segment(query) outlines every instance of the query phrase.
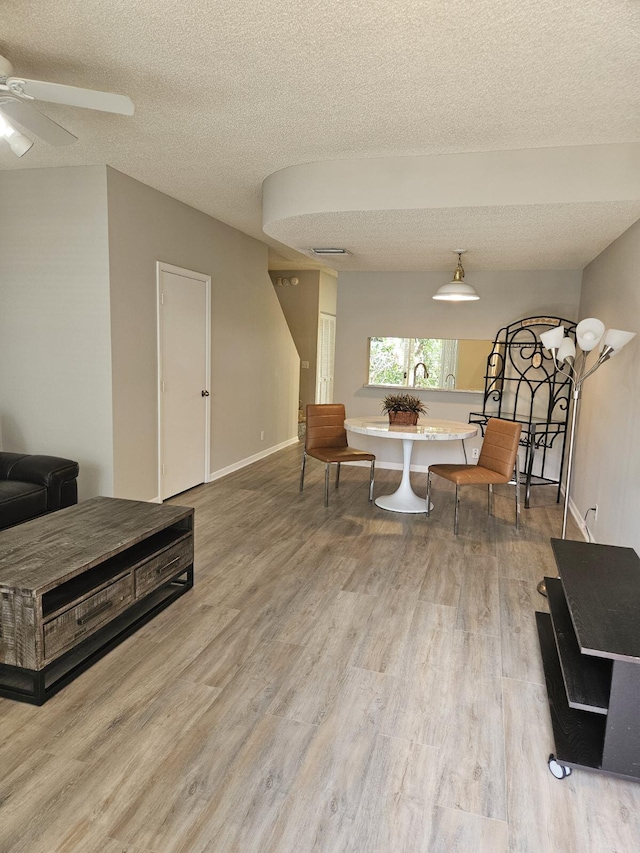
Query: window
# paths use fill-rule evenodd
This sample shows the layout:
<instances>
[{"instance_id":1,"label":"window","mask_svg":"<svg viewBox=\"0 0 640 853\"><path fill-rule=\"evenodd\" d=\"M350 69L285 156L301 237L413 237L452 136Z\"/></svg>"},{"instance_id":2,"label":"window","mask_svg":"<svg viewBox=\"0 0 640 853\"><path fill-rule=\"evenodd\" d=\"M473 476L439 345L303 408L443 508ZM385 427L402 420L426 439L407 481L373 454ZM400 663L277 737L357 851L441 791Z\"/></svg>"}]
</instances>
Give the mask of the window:
<instances>
[{"instance_id":1,"label":"window","mask_svg":"<svg viewBox=\"0 0 640 853\"><path fill-rule=\"evenodd\" d=\"M491 341L469 341L450 339L428 339L385 337L370 337L367 384L429 389L462 390L483 390L487 359L491 350Z\"/></svg>"}]
</instances>

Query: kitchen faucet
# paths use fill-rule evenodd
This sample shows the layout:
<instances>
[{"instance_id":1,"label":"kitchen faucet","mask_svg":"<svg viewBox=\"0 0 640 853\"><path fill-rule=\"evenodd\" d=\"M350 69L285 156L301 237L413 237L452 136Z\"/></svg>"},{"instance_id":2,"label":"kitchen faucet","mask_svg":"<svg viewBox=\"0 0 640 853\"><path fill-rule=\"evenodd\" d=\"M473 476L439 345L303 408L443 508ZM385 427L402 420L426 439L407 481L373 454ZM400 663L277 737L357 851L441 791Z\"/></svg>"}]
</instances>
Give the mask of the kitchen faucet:
<instances>
[{"instance_id":1,"label":"kitchen faucet","mask_svg":"<svg viewBox=\"0 0 640 853\"><path fill-rule=\"evenodd\" d=\"M415 387L417 375L417 369L421 366L423 367L424 375L424 379L428 379L429 375L425 362L418 362L414 367L414 372L413 383Z\"/></svg>"}]
</instances>

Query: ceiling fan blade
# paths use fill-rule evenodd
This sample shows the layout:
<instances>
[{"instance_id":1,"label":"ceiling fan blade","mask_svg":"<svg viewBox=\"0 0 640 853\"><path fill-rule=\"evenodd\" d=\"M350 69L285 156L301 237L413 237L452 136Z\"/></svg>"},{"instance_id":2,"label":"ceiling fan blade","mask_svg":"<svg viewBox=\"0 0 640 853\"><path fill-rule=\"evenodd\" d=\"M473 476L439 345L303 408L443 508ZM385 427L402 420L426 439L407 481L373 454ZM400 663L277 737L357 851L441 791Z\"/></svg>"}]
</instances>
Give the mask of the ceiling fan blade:
<instances>
[{"instance_id":1,"label":"ceiling fan blade","mask_svg":"<svg viewBox=\"0 0 640 853\"><path fill-rule=\"evenodd\" d=\"M28 133L32 133L44 141L54 146L63 146L78 141L76 137L48 117L39 112L26 102L8 99L0 104L0 111L12 122L16 122Z\"/></svg>"},{"instance_id":2,"label":"ceiling fan blade","mask_svg":"<svg viewBox=\"0 0 640 853\"><path fill-rule=\"evenodd\" d=\"M134 104L127 96L113 93L103 92L54 83L13 77L6 80L9 90L29 96L37 100L66 105L126 115L134 115Z\"/></svg>"}]
</instances>

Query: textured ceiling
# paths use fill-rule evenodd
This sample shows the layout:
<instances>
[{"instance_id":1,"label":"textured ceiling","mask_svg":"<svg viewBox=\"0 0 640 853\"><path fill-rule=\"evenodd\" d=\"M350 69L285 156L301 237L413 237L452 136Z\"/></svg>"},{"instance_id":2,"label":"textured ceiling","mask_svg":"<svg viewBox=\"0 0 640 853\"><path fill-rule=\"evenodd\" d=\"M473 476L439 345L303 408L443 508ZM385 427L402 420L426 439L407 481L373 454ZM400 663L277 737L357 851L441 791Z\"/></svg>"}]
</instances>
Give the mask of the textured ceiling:
<instances>
[{"instance_id":1,"label":"textured ceiling","mask_svg":"<svg viewBox=\"0 0 640 853\"><path fill-rule=\"evenodd\" d=\"M55 0L2 0L1 53L11 60L17 74L128 94L136 105L136 116L128 118L51 105L40 108L79 137L79 142L62 150L39 143L20 161L1 145L0 169L106 163L276 247L273 264L281 269L311 264L263 234L261 224L261 184L270 173L294 164L330 159L484 151L638 141L640 135L638 104L640 61L640 6L636 1L594 0L563 4L553 0L351 0L346 4L309 0L217 0ZM342 216L341 228L363 251L360 268L420 268L433 268L429 259L462 243L478 249L478 263L496 268L495 254L480 251L503 240L511 268L539 268L538 250L550 248L558 266L568 267L594 255L640 214L632 205L612 204L568 209L470 211L464 208L432 212L416 223L392 214ZM317 219L318 234L291 235L294 246L322 243L327 216Z\"/></svg>"},{"instance_id":2,"label":"textured ceiling","mask_svg":"<svg viewBox=\"0 0 640 853\"><path fill-rule=\"evenodd\" d=\"M457 263L452 248L463 248L467 250L463 263L464 269L581 269L640 217L640 201L625 202L454 208L413 211L357 211L298 217L286 221L279 231L281 240L290 240L301 246L334 246L337 242L349 250L350 256L330 260L336 270L387 270L408 271L454 269ZM394 241L389 241L389 217L394 221ZM465 229L461 240L461 221ZM472 241L464 241L472 233Z\"/></svg>"}]
</instances>

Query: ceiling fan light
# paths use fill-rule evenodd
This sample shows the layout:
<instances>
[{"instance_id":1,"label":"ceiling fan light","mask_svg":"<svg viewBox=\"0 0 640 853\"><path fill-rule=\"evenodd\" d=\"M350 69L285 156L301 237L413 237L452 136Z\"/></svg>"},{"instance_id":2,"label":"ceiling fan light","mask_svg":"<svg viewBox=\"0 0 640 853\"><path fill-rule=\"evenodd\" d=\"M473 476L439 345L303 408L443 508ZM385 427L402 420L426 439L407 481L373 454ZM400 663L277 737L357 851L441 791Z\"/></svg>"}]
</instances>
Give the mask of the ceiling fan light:
<instances>
[{"instance_id":1,"label":"ceiling fan light","mask_svg":"<svg viewBox=\"0 0 640 853\"><path fill-rule=\"evenodd\" d=\"M10 124L6 120L1 114L0 117L0 136L5 138L11 150L16 156L21 157L33 146L33 141L23 134L18 131Z\"/></svg>"},{"instance_id":2,"label":"ceiling fan light","mask_svg":"<svg viewBox=\"0 0 640 853\"><path fill-rule=\"evenodd\" d=\"M17 157L21 157L30 150L34 143L25 135L14 130L11 134L7 135L7 141L11 150Z\"/></svg>"}]
</instances>

